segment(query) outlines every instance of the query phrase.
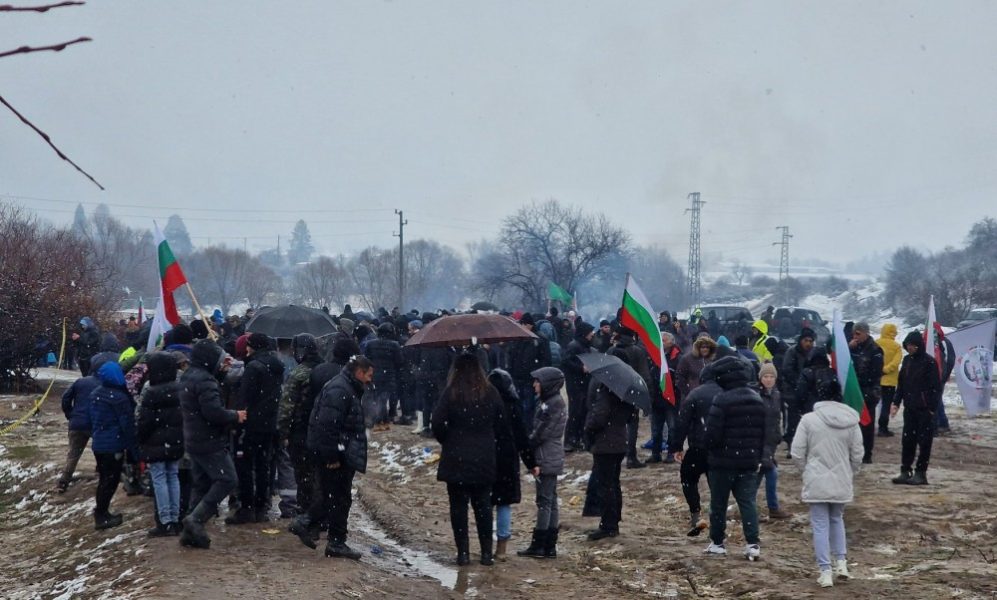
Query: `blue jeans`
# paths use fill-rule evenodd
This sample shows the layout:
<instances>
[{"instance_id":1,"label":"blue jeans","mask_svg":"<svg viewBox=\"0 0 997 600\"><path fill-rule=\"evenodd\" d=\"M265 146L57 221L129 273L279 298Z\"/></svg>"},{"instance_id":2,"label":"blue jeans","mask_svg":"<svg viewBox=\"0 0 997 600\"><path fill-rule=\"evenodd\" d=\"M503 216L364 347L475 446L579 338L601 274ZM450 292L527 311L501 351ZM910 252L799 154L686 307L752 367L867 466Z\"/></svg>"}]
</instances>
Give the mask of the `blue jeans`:
<instances>
[{"instance_id":1,"label":"blue jeans","mask_svg":"<svg viewBox=\"0 0 997 600\"><path fill-rule=\"evenodd\" d=\"M180 500L180 487L178 475L179 468L179 461L149 462L149 469L155 494L157 513L162 524L179 522Z\"/></svg>"},{"instance_id":2,"label":"blue jeans","mask_svg":"<svg viewBox=\"0 0 997 600\"><path fill-rule=\"evenodd\" d=\"M500 505L496 507L496 538L499 540L508 540L511 536L511 526L512 510L511 505Z\"/></svg>"},{"instance_id":3,"label":"blue jeans","mask_svg":"<svg viewBox=\"0 0 997 600\"><path fill-rule=\"evenodd\" d=\"M771 468L767 469L763 468L758 477L764 477L765 483L765 491L767 508L770 510L778 510L779 506L777 494L777 490L778 472L777 468L774 464Z\"/></svg>"}]
</instances>

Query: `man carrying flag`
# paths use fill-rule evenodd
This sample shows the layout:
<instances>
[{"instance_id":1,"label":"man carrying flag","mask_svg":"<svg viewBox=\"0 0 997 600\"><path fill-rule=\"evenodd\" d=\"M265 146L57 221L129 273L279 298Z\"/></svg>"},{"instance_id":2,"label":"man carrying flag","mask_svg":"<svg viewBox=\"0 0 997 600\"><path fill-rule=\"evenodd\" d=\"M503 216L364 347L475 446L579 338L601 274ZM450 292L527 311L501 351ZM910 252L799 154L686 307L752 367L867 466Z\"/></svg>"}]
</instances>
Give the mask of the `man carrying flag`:
<instances>
[{"instance_id":1,"label":"man carrying flag","mask_svg":"<svg viewBox=\"0 0 997 600\"><path fill-rule=\"evenodd\" d=\"M941 384L936 361L925 352L924 340L919 332L913 331L904 340L904 347L908 354L903 360L899 375L897 388L891 409L891 417L896 415L902 402L904 409L901 462L901 474L892 480L893 484L927 485L926 474L935 431L936 412L941 392ZM916 452L918 453L916 467L912 474Z\"/></svg>"},{"instance_id":2,"label":"man carrying flag","mask_svg":"<svg viewBox=\"0 0 997 600\"><path fill-rule=\"evenodd\" d=\"M854 324L852 339L848 344L851 354L851 360L869 418L868 423L864 420L860 422L864 449L863 464L871 464L873 448L875 437L875 428L872 417L880 401L881 395L881 381L883 373L884 359L883 350L870 335L869 326L866 322L859 322Z\"/></svg>"},{"instance_id":3,"label":"man carrying flag","mask_svg":"<svg viewBox=\"0 0 997 600\"><path fill-rule=\"evenodd\" d=\"M841 390L842 401L858 413L860 418L859 423L861 427L872 426L874 414L866 403L855 366L852 361L853 352L845 334L840 312L835 310L833 316L831 344L832 348L831 357L832 366L835 370ZM867 325L865 331L868 337Z\"/></svg>"}]
</instances>

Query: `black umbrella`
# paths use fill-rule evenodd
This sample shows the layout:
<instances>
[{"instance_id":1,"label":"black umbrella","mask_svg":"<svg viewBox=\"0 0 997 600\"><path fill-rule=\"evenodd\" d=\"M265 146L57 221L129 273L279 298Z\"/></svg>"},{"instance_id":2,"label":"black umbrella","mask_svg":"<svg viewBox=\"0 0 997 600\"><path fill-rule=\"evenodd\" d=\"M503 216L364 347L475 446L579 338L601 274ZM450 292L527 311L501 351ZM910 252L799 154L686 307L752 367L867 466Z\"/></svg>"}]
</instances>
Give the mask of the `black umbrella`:
<instances>
[{"instance_id":1,"label":"black umbrella","mask_svg":"<svg viewBox=\"0 0 997 600\"><path fill-rule=\"evenodd\" d=\"M615 395L623 401L632 405L647 413L651 412L651 402L649 392L644 378L625 362L615 356L599 353L585 353L578 355L578 359L582 362L586 370L595 380L604 385Z\"/></svg>"},{"instance_id":2,"label":"black umbrella","mask_svg":"<svg viewBox=\"0 0 997 600\"><path fill-rule=\"evenodd\" d=\"M308 333L316 337L326 336L337 332L337 327L329 315L320 310L311 308L292 305L269 308L257 314L247 323L246 330L253 333L262 333L274 338L291 338L302 333Z\"/></svg>"}]
</instances>

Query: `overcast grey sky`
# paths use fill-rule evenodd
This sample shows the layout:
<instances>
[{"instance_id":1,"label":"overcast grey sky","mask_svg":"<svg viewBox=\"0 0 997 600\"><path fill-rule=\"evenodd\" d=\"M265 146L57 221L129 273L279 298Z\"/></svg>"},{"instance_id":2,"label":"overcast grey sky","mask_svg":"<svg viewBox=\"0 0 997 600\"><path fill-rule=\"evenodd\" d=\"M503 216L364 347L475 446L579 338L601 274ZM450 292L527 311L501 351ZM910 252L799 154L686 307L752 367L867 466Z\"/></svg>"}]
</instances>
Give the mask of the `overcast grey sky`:
<instances>
[{"instance_id":1,"label":"overcast grey sky","mask_svg":"<svg viewBox=\"0 0 997 600\"><path fill-rule=\"evenodd\" d=\"M794 256L842 260L928 238L933 249L961 242L970 225L996 207L997 2L930 2L351 2L101 1L41 14L0 14L0 48L53 43L89 34L95 41L65 51L0 58L0 93L54 138L57 144L108 188L103 193L56 156L33 132L0 107L0 192L58 222L69 222L76 201L105 202L129 224L146 226L178 211L197 242L222 241L260 247L306 217L318 247L327 253L394 243L395 207L409 217L408 238L433 238L457 246L495 234L501 218L525 202L550 197L608 214L631 231L636 242L665 244L682 264L686 257L688 192L702 192L705 247L752 259L777 258L776 225L791 226Z\"/></svg>"}]
</instances>

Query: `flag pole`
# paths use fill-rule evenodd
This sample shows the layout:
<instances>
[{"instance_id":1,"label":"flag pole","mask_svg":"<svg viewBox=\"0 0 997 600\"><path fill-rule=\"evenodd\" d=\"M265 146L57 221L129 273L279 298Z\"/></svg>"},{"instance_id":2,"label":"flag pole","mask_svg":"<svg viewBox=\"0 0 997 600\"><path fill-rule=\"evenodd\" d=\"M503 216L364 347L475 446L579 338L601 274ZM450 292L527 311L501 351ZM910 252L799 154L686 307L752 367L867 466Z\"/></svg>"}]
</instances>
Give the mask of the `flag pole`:
<instances>
[{"instance_id":1,"label":"flag pole","mask_svg":"<svg viewBox=\"0 0 997 600\"><path fill-rule=\"evenodd\" d=\"M185 286L194 304L196 309L207 329L209 337L212 341L218 341L218 336L214 331L212 326L208 321L194 294L188 281Z\"/></svg>"}]
</instances>

